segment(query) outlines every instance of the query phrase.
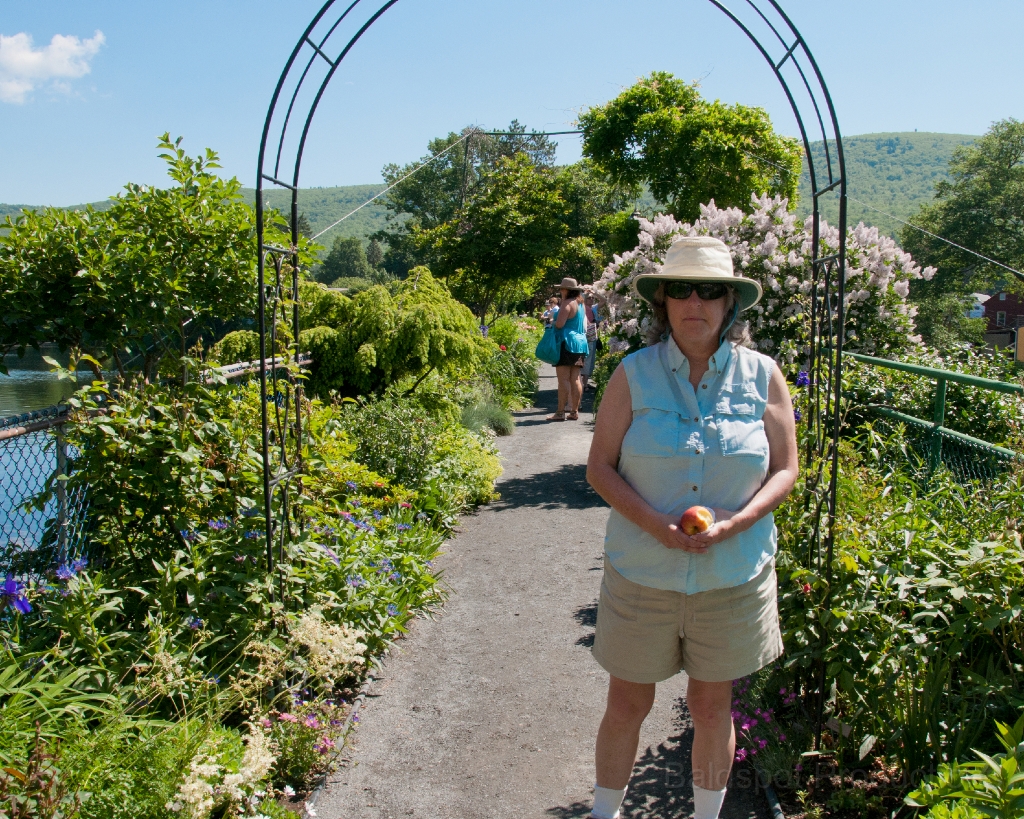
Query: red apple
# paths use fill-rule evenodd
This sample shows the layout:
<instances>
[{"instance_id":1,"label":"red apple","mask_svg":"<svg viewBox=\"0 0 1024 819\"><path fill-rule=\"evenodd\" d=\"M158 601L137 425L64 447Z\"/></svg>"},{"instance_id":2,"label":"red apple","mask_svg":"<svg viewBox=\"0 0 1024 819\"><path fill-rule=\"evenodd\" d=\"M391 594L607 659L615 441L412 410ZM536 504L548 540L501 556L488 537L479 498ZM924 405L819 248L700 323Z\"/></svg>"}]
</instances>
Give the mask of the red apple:
<instances>
[{"instance_id":1,"label":"red apple","mask_svg":"<svg viewBox=\"0 0 1024 819\"><path fill-rule=\"evenodd\" d=\"M682 515L680 522L680 527L684 533L690 536L707 531L715 521L714 513L706 507L702 506L693 506L686 510Z\"/></svg>"}]
</instances>

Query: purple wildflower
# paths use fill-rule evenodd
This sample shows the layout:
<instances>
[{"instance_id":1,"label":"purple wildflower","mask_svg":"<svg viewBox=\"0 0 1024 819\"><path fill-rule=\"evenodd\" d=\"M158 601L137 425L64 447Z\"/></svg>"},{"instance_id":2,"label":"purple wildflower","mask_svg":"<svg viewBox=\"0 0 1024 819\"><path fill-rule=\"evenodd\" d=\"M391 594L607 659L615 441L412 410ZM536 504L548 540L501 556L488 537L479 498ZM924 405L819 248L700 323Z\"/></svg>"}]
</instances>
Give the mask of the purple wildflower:
<instances>
[{"instance_id":1,"label":"purple wildflower","mask_svg":"<svg viewBox=\"0 0 1024 819\"><path fill-rule=\"evenodd\" d=\"M244 532L244 537L247 539L256 539L260 537L263 533L257 530L248 530Z\"/></svg>"},{"instance_id":2,"label":"purple wildflower","mask_svg":"<svg viewBox=\"0 0 1024 819\"><path fill-rule=\"evenodd\" d=\"M354 491L358 488L356 483L350 480L351 481L346 481L346 486L349 490Z\"/></svg>"},{"instance_id":3,"label":"purple wildflower","mask_svg":"<svg viewBox=\"0 0 1024 819\"><path fill-rule=\"evenodd\" d=\"M741 762L746 759L747 754L747 750L742 748L737 748L735 754L735 761Z\"/></svg>"},{"instance_id":4,"label":"purple wildflower","mask_svg":"<svg viewBox=\"0 0 1024 819\"><path fill-rule=\"evenodd\" d=\"M229 525L229 521L225 519L214 519L207 522L208 527L216 531L221 531L227 529Z\"/></svg>"},{"instance_id":5,"label":"purple wildflower","mask_svg":"<svg viewBox=\"0 0 1024 819\"><path fill-rule=\"evenodd\" d=\"M305 726L313 729L317 729L321 726L315 715L308 715L304 721Z\"/></svg>"},{"instance_id":6,"label":"purple wildflower","mask_svg":"<svg viewBox=\"0 0 1024 819\"><path fill-rule=\"evenodd\" d=\"M808 373L805 371L800 371L796 378L795 385L798 387L807 387L810 383L810 379Z\"/></svg>"},{"instance_id":7,"label":"purple wildflower","mask_svg":"<svg viewBox=\"0 0 1024 819\"><path fill-rule=\"evenodd\" d=\"M394 617L398 615L399 611L396 605L392 604L388 604L387 608L387 612L389 616Z\"/></svg>"},{"instance_id":8,"label":"purple wildflower","mask_svg":"<svg viewBox=\"0 0 1024 819\"><path fill-rule=\"evenodd\" d=\"M203 620L198 617L193 615L186 620L186 625L192 630L199 630L203 625Z\"/></svg>"},{"instance_id":9,"label":"purple wildflower","mask_svg":"<svg viewBox=\"0 0 1024 819\"><path fill-rule=\"evenodd\" d=\"M321 737L313 747L322 755L325 755L334 750L335 746L333 740L327 735Z\"/></svg>"},{"instance_id":10,"label":"purple wildflower","mask_svg":"<svg viewBox=\"0 0 1024 819\"><path fill-rule=\"evenodd\" d=\"M364 585L365 583L364 579L358 575L350 575L347 579L348 585L357 588Z\"/></svg>"},{"instance_id":11,"label":"purple wildflower","mask_svg":"<svg viewBox=\"0 0 1024 819\"><path fill-rule=\"evenodd\" d=\"M32 607L27 598L25 592L26 588L24 584L14 578L12 574L7 574L5 581L0 588L0 598L2 598L3 604L12 606L15 610L23 614L27 614L32 611Z\"/></svg>"},{"instance_id":12,"label":"purple wildflower","mask_svg":"<svg viewBox=\"0 0 1024 819\"><path fill-rule=\"evenodd\" d=\"M798 422L802 420L802 412L798 409L794 409L794 419Z\"/></svg>"},{"instance_id":13,"label":"purple wildflower","mask_svg":"<svg viewBox=\"0 0 1024 819\"><path fill-rule=\"evenodd\" d=\"M60 580L66 581L71 579L76 576L76 573L70 564L61 564L56 571L56 577Z\"/></svg>"},{"instance_id":14,"label":"purple wildflower","mask_svg":"<svg viewBox=\"0 0 1024 819\"><path fill-rule=\"evenodd\" d=\"M398 531L402 531L409 530L412 526L408 524L399 524L395 527Z\"/></svg>"}]
</instances>

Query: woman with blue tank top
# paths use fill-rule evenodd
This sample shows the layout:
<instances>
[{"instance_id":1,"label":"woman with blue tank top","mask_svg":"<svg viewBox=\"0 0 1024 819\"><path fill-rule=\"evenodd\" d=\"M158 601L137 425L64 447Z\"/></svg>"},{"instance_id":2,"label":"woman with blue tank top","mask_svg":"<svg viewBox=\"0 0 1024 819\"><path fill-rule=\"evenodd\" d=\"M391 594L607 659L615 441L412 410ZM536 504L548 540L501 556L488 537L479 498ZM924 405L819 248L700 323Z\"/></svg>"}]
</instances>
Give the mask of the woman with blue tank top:
<instances>
[{"instance_id":1,"label":"woman with blue tank top","mask_svg":"<svg viewBox=\"0 0 1024 819\"><path fill-rule=\"evenodd\" d=\"M782 654L774 563L777 537L772 512L794 487L799 467L792 405L785 378L772 359L750 349L747 328L737 317L762 297L758 282L735 274L728 247L712 237L683 237L670 246L660 272L636 276L633 291L652 305L655 321L650 334L653 344L626 357L610 379L599 410L587 470L588 481L612 508L606 530L605 561L593 654L610 676L607 707L597 735L594 818L617 818L636 756L641 725L654 702L655 685L683 670L688 675L687 704L695 726L692 756L695 819L717 819L736 750L731 713L732 682L763 667ZM711 509L715 521L703 533L688 535L679 527L682 513L694 505Z\"/></svg>"},{"instance_id":2,"label":"woman with blue tank top","mask_svg":"<svg viewBox=\"0 0 1024 819\"><path fill-rule=\"evenodd\" d=\"M582 290L575 278L565 277L560 284L561 297L555 318L556 338L559 344L560 358L556 365L558 389L558 405L555 413L547 417L548 421L578 420L578 414L582 396L582 386L581 373L589 348L586 336L586 323L585 312L580 301Z\"/></svg>"}]
</instances>

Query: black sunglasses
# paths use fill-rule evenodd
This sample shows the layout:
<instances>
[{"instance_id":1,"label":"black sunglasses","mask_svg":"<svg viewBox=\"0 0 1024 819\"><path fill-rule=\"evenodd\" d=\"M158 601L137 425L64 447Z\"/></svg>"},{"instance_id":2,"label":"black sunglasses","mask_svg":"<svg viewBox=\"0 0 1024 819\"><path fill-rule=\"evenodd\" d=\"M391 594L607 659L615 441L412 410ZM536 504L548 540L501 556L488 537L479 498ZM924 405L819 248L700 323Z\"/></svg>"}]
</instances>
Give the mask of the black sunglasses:
<instances>
[{"instance_id":1,"label":"black sunglasses","mask_svg":"<svg viewBox=\"0 0 1024 819\"><path fill-rule=\"evenodd\" d=\"M728 291L728 286L722 283L708 282L670 281L665 284L664 292L667 297L680 300L689 298L695 290L700 299L704 301L716 300L725 296Z\"/></svg>"}]
</instances>

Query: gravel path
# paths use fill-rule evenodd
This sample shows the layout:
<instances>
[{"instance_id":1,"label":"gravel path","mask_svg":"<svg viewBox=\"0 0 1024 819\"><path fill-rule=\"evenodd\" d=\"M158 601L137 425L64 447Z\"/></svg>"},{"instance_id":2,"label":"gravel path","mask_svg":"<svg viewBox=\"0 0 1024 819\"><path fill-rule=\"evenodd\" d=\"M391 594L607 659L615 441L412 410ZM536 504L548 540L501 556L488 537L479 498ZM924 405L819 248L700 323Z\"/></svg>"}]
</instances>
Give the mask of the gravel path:
<instances>
[{"instance_id":1,"label":"gravel path","mask_svg":"<svg viewBox=\"0 0 1024 819\"><path fill-rule=\"evenodd\" d=\"M601 575L602 547L607 508L585 481L585 465L592 432L591 395L587 392L579 422L547 423L544 418L556 405L554 370L544 365L536 407L518 413L516 434L498 440L505 470L497 488L502 499L465 518L440 561L451 596L437 618L417 620L387 658L362 707L360 725L350 739L346 763L331 779L314 806L319 819L479 819L565 819L588 816L593 784L593 741L603 708L608 677L590 656ZM684 703L685 677L681 675L659 686L657 701L643 728L640 754L623 810L623 817L689 817L692 809L688 759L692 730ZM737 769L722 815L726 819L769 819L762 793L744 784L752 779L748 769Z\"/></svg>"}]
</instances>

